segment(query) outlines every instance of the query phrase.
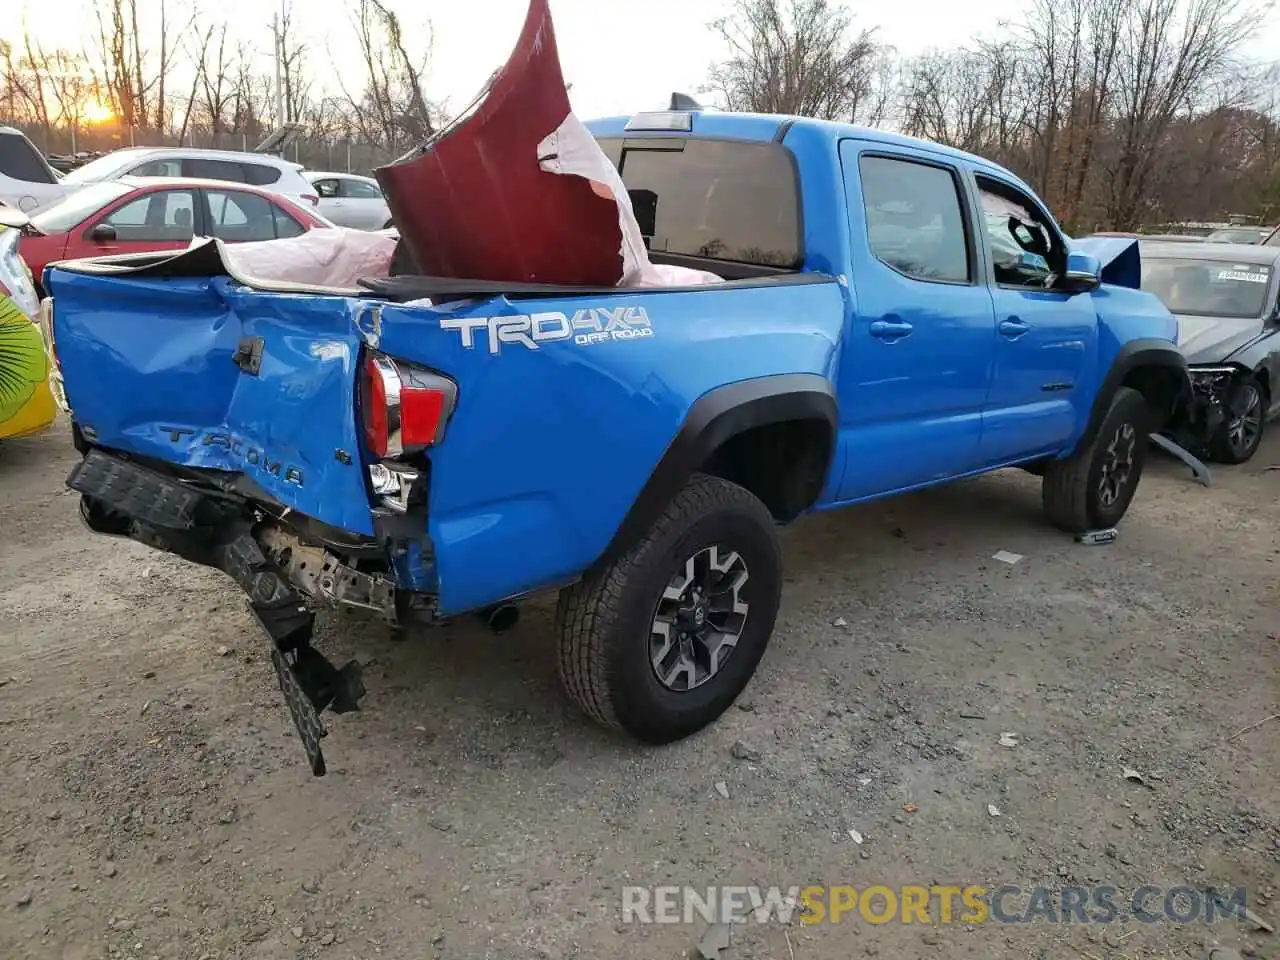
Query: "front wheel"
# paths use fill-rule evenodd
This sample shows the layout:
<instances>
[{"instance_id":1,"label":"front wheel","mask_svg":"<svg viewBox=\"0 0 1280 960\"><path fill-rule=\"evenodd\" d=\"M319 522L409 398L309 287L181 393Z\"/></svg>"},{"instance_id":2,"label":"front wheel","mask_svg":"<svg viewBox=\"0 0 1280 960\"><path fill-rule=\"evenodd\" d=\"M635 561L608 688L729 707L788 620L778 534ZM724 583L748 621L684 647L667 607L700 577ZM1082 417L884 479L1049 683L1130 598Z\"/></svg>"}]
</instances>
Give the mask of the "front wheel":
<instances>
[{"instance_id":1,"label":"front wheel","mask_svg":"<svg viewBox=\"0 0 1280 960\"><path fill-rule=\"evenodd\" d=\"M1138 486L1145 462L1151 412L1142 394L1134 389L1120 386L1112 399L1110 407L1093 439L1067 459L1049 461L1045 469L1042 490L1044 510L1051 523L1067 532L1078 533L1115 526L1125 514Z\"/></svg>"},{"instance_id":2,"label":"front wheel","mask_svg":"<svg viewBox=\"0 0 1280 960\"><path fill-rule=\"evenodd\" d=\"M1263 387L1255 376L1250 375L1233 383L1226 399L1228 414L1208 443L1209 459L1224 464L1241 464L1251 459L1258 449L1264 433L1267 402Z\"/></svg>"},{"instance_id":3,"label":"front wheel","mask_svg":"<svg viewBox=\"0 0 1280 960\"><path fill-rule=\"evenodd\" d=\"M650 743L666 743L681 739L713 722L729 707L749 681L763 655L775 623L781 590L781 556L773 518L763 504L746 489L716 477L697 475L677 495L644 537L624 555L561 592L556 614L560 676L567 692L594 720Z\"/></svg>"}]
</instances>

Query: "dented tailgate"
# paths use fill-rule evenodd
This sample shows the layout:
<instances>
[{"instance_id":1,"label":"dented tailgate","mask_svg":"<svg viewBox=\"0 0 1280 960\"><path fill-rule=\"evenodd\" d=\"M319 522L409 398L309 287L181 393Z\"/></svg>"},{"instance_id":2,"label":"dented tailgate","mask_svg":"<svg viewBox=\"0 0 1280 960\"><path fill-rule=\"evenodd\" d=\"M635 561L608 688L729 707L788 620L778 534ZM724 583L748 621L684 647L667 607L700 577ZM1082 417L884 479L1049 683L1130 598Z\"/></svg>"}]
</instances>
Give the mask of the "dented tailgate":
<instances>
[{"instance_id":1,"label":"dented tailgate","mask_svg":"<svg viewBox=\"0 0 1280 960\"><path fill-rule=\"evenodd\" d=\"M54 301L53 336L71 410L88 439L104 446L187 466L242 473L275 500L326 523L357 533L373 533L357 438L354 393L360 340L354 324L365 305L360 299L248 290L225 278L178 277L160 279L80 274L53 268L45 279Z\"/></svg>"}]
</instances>

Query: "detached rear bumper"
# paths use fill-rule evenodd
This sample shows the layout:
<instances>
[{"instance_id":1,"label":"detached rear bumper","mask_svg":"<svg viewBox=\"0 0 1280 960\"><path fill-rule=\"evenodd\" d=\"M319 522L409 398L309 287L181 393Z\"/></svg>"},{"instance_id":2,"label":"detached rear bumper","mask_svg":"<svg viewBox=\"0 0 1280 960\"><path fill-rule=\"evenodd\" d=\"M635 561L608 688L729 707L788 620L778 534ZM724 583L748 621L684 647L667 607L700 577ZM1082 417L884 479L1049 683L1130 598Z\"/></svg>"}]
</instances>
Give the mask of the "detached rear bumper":
<instances>
[{"instance_id":1,"label":"detached rear bumper","mask_svg":"<svg viewBox=\"0 0 1280 960\"><path fill-rule=\"evenodd\" d=\"M359 664L354 659L339 669L311 647L316 606L351 604L395 613L395 587L385 578L355 570L321 547L311 546L295 533L266 518L241 497L188 482L96 448L86 448L84 459L69 474L67 486L81 493L81 516L93 532L129 538L228 573L246 592L250 607L272 644L271 656L285 701L302 741L314 776L324 775L326 767L319 740L327 734L319 717L326 708L341 713L359 709L359 700L365 693ZM317 555L314 568L304 560Z\"/></svg>"}]
</instances>

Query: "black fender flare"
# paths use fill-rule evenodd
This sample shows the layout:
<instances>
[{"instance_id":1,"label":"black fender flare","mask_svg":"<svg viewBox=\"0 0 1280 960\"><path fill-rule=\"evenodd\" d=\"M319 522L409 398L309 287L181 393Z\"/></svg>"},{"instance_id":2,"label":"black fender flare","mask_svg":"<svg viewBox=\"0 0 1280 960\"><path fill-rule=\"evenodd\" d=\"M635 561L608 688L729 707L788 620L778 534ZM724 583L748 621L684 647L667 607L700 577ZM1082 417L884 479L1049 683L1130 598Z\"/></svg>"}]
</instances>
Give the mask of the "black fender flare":
<instances>
[{"instance_id":1,"label":"black fender flare","mask_svg":"<svg viewBox=\"0 0 1280 960\"><path fill-rule=\"evenodd\" d=\"M727 384L708 391L692 404L679 430L628 511L599 561L608 561L621 554L645 534L692 475L729 438L756 427L793 420L823 420L830 431L829 459L823 470L824 478L830 471L830 459L835 454L838 410L834 385L823 376L806 372L764 376Z\"/></svg>"},{"instance_id":2,"label":"black fender flare","mask_svg":"<svg viewBox=\"0 0 1280 960\"><path fill-rule=\"evenodd\" d=\"M1082 449L1093 441L1110 407L1113 398L1126 379L1134 370L1152 367L1174 371L1180 379L1180 393L1178 404L1190 396L1190 382L1187 362L1181 350L1171 341L1155 338L1139 338L1125 343L1119 350L1096 393L1085 430L1076 445L1076 449Z\"/></svg>"}]
</instances>

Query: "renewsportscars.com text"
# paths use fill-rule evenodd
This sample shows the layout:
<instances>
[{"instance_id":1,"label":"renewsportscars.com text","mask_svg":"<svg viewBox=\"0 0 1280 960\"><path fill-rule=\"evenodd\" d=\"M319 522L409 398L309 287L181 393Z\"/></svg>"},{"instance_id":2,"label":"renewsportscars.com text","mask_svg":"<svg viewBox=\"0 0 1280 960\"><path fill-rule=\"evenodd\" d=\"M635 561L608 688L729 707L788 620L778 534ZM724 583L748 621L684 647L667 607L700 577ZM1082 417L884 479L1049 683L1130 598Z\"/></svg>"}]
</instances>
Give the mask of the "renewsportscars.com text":
<instances>
[{"instance_id":1,"label":"renewsportscars.com text","mask_svg":"<svg viewBox=\"0 0 1280 960\"><path fill-rule=\"evenodd\" d=\"M1006 885L933 885L886 886L816 885L782 887L734 886L725 885L700 888L673 886L627 886L622 889L622 919L624 923L657 924L744 922L789 924L796 915L802 924L861 922L871 924L1022 924L1027 923L1076 924L1216 922L1245 919L1246 891L1240 887L1224 890L1208 887L1140 885L1128 891L1112 885L1050 887Z\"/></svg>"}]
</instances>

